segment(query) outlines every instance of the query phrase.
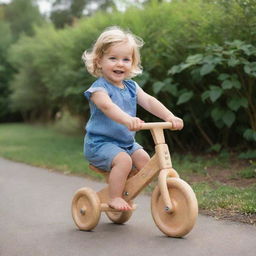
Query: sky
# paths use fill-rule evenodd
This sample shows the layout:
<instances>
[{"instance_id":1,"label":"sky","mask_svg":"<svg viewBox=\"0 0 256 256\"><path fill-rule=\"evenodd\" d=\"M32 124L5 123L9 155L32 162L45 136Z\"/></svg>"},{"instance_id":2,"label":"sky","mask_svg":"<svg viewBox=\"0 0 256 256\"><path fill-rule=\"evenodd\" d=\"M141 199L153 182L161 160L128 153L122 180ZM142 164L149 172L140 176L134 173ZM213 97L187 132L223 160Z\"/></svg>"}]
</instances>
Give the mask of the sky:
<instances>
[{"instance_id":1,"label":"sky","mask_svg":"<svg viewBox=\"0 0 256 256\"><path fill-rule=\"evenodd\" d=\"M51 3L50 5L49 1L45 0L40 0L39 3L39 8L41 13L46 14L44 13L49 13L51 8Z\"/></svg>"},{"instance_id":2,"label":"sky","mask_svg":"<svg viewBox=\"0 0 256 256\"><path fill-rule=\"evenodd\" d=\"M38 0L39 7L40 11L42 14L46 14L49 13L50 9L51 9L51 5L50 2L52 1L46 0ZM10 0L0 0L0 3L9 3L12 1Z\"/></svg>"},{"instance_id":3,"label":"sky","mask_svg":"<svg viewBox=\"0 0 256 256\"><path fill-rule=\"evenodd\" d=\"M37 0L37 1L39 5L40 12L45 15L49 14L49 13L51 9L51 2L53 2L53 0ZM127 4L127 3L132 4L140 4L145 0L115 0L115 3L117 7L120 11L124 11ZM11 0L0 0L0 3L7 3L11 2Z\"/></svg>"}]
</instances>

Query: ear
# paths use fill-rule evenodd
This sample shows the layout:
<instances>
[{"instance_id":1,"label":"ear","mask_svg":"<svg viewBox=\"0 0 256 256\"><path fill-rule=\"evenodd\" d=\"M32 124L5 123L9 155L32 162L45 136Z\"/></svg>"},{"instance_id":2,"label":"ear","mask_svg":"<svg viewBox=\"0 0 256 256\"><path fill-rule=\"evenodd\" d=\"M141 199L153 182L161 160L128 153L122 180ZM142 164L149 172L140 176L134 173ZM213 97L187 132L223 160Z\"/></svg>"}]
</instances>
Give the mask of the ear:
<instances>
[{"instance_id":1,"label":"ear","mask_svg":"<svg viewBox=\"0 0 256 256\"><path fill-rule=\"evenodd\" d=\"M97 67L100 68L101 68L101 60L102 59L98 58L96 60Z\"/></svg>"}]
</instances>

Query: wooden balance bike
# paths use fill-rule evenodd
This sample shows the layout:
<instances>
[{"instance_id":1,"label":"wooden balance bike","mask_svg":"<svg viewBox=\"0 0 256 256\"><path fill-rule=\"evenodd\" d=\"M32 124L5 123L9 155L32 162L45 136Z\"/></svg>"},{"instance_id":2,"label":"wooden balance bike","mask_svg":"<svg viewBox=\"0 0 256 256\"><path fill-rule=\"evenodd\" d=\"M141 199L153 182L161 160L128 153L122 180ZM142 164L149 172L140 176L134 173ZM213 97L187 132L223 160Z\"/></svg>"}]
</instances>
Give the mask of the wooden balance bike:
<instances>
[{"instance_id":1,"label":"wooden balance bike","mask_svg":"<svg viewBox=\"0 0 256 256\"><path fill-rule=\"evenodd\" d=\"M172 237L182 237L189 233L195 224L198 213L198 206L196 197L191 187L179 177L178 173L173 169L170 155L168 147L165 141L163 129L172 129L172 124L167 122L158 122L156 123L147 123L143 124L142 130L150 129L154 140L156 152L144 168L128 177L123 194L123 198L132 205L133 210L129 211L118 211L108 206L109 197L108 192L108 186L97 193L89 188L81 188L75 194L72 201L72 216L75 223L79 229L89 231L96 227L99 221L101 212L105 212L109 219L114 223L121 224L128 221L136 207L132 201L158 174L158 182L152 194L151 201L151 210L154 221L158 228L166 235ZM107 180L109 173L90 166L95 171L105 175Z\"/></svg>"}]
</instances>

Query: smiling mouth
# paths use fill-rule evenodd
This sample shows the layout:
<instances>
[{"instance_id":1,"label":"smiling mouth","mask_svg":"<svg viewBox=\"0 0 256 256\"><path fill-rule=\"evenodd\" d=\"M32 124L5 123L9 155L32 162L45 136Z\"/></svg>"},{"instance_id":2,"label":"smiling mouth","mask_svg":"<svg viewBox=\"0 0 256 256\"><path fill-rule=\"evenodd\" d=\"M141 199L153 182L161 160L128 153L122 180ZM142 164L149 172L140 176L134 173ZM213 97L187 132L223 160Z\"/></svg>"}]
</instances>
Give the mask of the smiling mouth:
<instances>
[{"instance_id":1,"label":"smiling mouth","mask_svg":"<svg viewBox=\"0 0 256 256\"><path fill-rule=\"evenodd\" d=\"M125 71L117 70L112 71L117 74L123 74L124 72Z\"/></svg>"}]
</instances>

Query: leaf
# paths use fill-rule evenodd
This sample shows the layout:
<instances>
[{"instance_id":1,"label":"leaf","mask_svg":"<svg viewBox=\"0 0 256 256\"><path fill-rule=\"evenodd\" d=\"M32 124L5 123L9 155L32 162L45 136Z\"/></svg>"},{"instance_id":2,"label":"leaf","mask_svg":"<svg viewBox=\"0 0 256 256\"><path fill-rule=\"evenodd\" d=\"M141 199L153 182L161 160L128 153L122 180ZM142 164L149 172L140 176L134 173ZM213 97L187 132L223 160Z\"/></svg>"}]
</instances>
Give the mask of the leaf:
<instances>
[{"instance_id":1,"label":"leaf","mask_svg":"<svg viewBox=\"0 0 256 256\"><path fill-rule=\"evenodd\" d=\"M163 82L159 81L158 81L154 83L152 87L153 87L153 91L155 95L157 95L165 85Z\"/></svg>"},{"instance_id":2,"label":"leaf","mask_svg":"<svg viewBox=\"0 0 256 256\"><path fill-rule=\"evenodd\" d=\"M244 69L245 73L246 73L253 76L254 77L256 77L256 62L252 62L247 64L244 66Z\"/></svg>"},{"instance_id":3,"label":"leaf","mask_svg":"<svg viewBox=\"0 0 256 256\"><path fill-rule=\"evenodd\" d=\"M243 43L243 41L239 40L235 40L231 42L227 41L225 43L226 45L237 48L240 48Z\"/></svg>"},{"instance_id":4,"label":"leaf","mask_svg":"<svg viewBox=\"0 0 256 256\"><path fill-rule=\"evenodd\" d=\"M1 65L0 66L0 72L3 72L4 74L6 67L2 65Z\"/></svg>"},{"instance_id":5,"label":"leaf","mask_svg":"<svg viewBox=\"0 0 256 256\"><path fill-rule=\"evenodd\" d=\"M232 111L228 110L229 111L226 111L222 118L222 119L226 126L231 127L232 123L233 124L235 120L235 115Z\"/></svg>"},{"instance_id":6,"label":"leaf","mask_svg":"<svg viewBox=\"0 0 256 256\"><path fill-rule=\"evenodd\" d=\"M206 91L205 92L201 94L201 98L203 102L207 101L205 100L208 99L210 95L210 91L208 90Z\"/></svg>"},{"instance_id":7,"label":"leaf","mask_svg":"<svg viewBox=\"0 0 256 256\"><path fill-rule=\"evenodd\" d=\"M202 76L204 76L210 73L214 70L215 66L216 65L210 64L204 64L200 70L201 77Z\"/></svg>"},{"instance_id":8,"label":"leaf","mask_svg":"<svg viewBox=\"0 0 256 256\"><path fill-rule=\"evenodd\" d=\"M172 95L176 97L177 97L178 93L178 84L176 83L171 83L170 85L163 87L162 91L167 92L168 92Z\"/></svg>"},{"instance_id":9,"label":"leaf","mask_svg":"<svg viewBox=\"0 0 256 256\"><path fill-rule=\"evenodd\" d=\"M211 116L214 120L215 121L221 120L223 115L223 113L224 111L218 107L217 107L213 109L211 113Z\"/></svg>"},{"instance_id":10,"label":"leaf","mask_svg":"<svg viewBox=\"0 0 256 256\"><path fill-rule=\"evenodd\" d=\"M230 79L230 75L225 73L222 73L218 76L218 80L223 81L228 79L229 77Z\"/></svg>"},{"instance_id":11,"label":"leaf","mask_svg":"<svg viewBox=\"0 0 256 256\"><path fill-rule=\"evenodd\" d=\"M177 84L173 83L172 85L173 80L172 78L168 78L162 81L158 81L154 83L152 87L153 87L153 92L157 95L160 91L164 92L168 92L175 96L177 95Z\"/></svg>"},{"instance_id":12,"label":"leaf","mask_svg":"<svg viewBox=\"0 0 256 256\"><path fill-rule=\"evenodd\" d=\"M233 84L231 80L227 80L223 81L221 85L223 89L228 90L226 89L231 89L233 86Z\"/></svg>"},{"instance_id":13,"label":"leaf","mask_svg":"<svg viewBox=\"0 0 256 256\"><path fill-rule=\"evenodd\" d=\"M185 92L179 96L177 103L177 105L179 105L187 102L193 97L194 93L192 91L189 91Z\"/></svg>"},{"instance_id":14,"label":"leaf","mask_svg":"<svg viewBox=\"0 0 256 256\"><path fill-rule=\"evenodd\" d=\"M187 63L190 63L194 65L194 64L198 64L202 61L203 57L203 55L201 54L198 54L189 56L188 57L186 60Z\"/></svg>"},{"instance_id":15,"label":"leaf","mask_svg":"<svg viewBox=\"0 0 256 256\"><path fill-rule=\"evenodd\" d=\"M241 84L239 80L235 79L236 80L232 80L233 86L234 87L237 89L240 89L241 88Z\"/></svg>"},{"instance_id":16,"label":"leaf","mask_svg":"<svg viewBox=\"0 0 256 256\"><path fill-rule=\"evenodd\" d=\"M146 71L144 71L141 75L136 78L136 80L140 86L141 87L143 88L146 83L150 80L150 74Z\"/></svg>"},{"instance_id":17,"label":"leaf","mask_svg":"<svg viewBox=\"0 0 256 256\"><path fill-rule=\"evenodd\" d=\"M251 69L249 65L245 65L244 68L245 73L250 74L251 73Z\"/></svg>"},{"instance_id":18,"label":"leaf","mask_svg":"<svg viewBox=\"0 0 256 256\"><path fill-rule=\"evenodd\" d=\"M246 140L251 141L255 141L256 143L256 131L252 129L246 129L244 133L243 132L243 136Z\"/></svg>"},{"instance_id":19,"label":"leaf","mask_svg":"<svg viewBox=\"0 0 256 256\"><path fill-rule=\"evenodd\" d=\"M212 55L208 55L204 57L203 62L206 64L211 64L215 63L214 60L215 59L214 55L210 54Z\"/></svg>"},{"instance_id":20,"label":"leaf","mask_svg":"<svg viewBox=\"0 0 256 256\"><path fill-rule=\"evenodd\" d=\"M240 103L240 99L238 98L231 98L233 99L229 100L227 104L230 109L234 111L236 111L241 107Z\"/></svg>"},{"instance_id":21,"label":"leaf","mask_svg":"<svg viewBox=\"0 0 256 256\"><path fill-rule=\"evenodd\" d=\"M228 106L231 110L236 111L241 107L247 108L248 106L248 100L246 98L242 97L243 98L233 97L235 98L231 98L230 101L229 99L227 104Z\"/></svg>"},{"instance_id":22,"label":"leaf","mask_svg":"<svg viewBox=\"0 0 256 256\"><path fill-rule=\"evenodd\" d=\"M183 63L181 64L180 65L180 72L188 68L189 67L195 65L192 63Z\"/></svg>"},{"instance_id":23,"label":"leaf","mask_svg":"<svg viewBox=\"0 0 256 256\"><path fill-rule=\"evenodd\" d=\"M168 72L168 74L172 74L173 75L181 72L181 66L179 65L176 65L172 66L172 67Z\"/></svg>"},{"instance_id":24,"label":"leaf","mask_svg":"<svg viewBox=\"0 0 256 256\"><path fill-rule=\"evenodd\" d=\"M212 102L214 102L222 95L223 91L220 87L215 86L211 86L211 90L209 92L209 96Z\"/></svg>"},{"instance_id":25,"label":"leaf","mask_svg":"<svg viewBox=\"0 0 256 256\"><path fill-rule=\"evenodd\" d=\"M248 102L247 98L240 98L240 105L245 108L249 107L248 106Z\"/></svg>"},{"instance_id":26,"label":"leaf","mask_svg":"<svg viewBox=\"0 0 256 256\"><path fill-rule=\"evenodd\" d=\"M244 45L240 47L241 49L242 50L243 50L246 55L249 56L253 54L253 52L252 45L248 44Z\"/></svg>"},{"instance_id":27,"label":"leaf","mask_svg":"<svg viewBox=\"0 0 256 256\"><path fill-rule=\"evenodd\" d=\"M233 67L234 67L240 64L240 61L237 59L233 57L232 57L228 60L228 64L227 62L228 66Z\"/></svg>"},{"instance_id":28,"label":"leaf","mask_svg":"<svg viewBox=\"0 0 256 256\"><path fill-rule=\"evenodd\" d=\"M196 67L194 67L191 71L190 73L192 77L192 79L196 82L194 83L198 83L202 80L202 76L200 74L200 68Z\"/></svg>"},{"instance_id":29,"label":"leaf","mask_svg":"<svg viewBox=\"0 0 256 256\"><path fill-rule=\"evenodd\" d=\"M239 158L242 159L256 159L256 150L249 150L243 153L239 154Z\"/></svg>"},{"instance_id":30,"label":"leaf","mask_svg":"<svg viewBox=\"0 0 256 256\"><path fill-rule=\"evenodd\" d=\"M211 151L218 152L221 150L221 145L219 144L215 144L211 146L210 149Z\"/></svg>"}]
</instances>

